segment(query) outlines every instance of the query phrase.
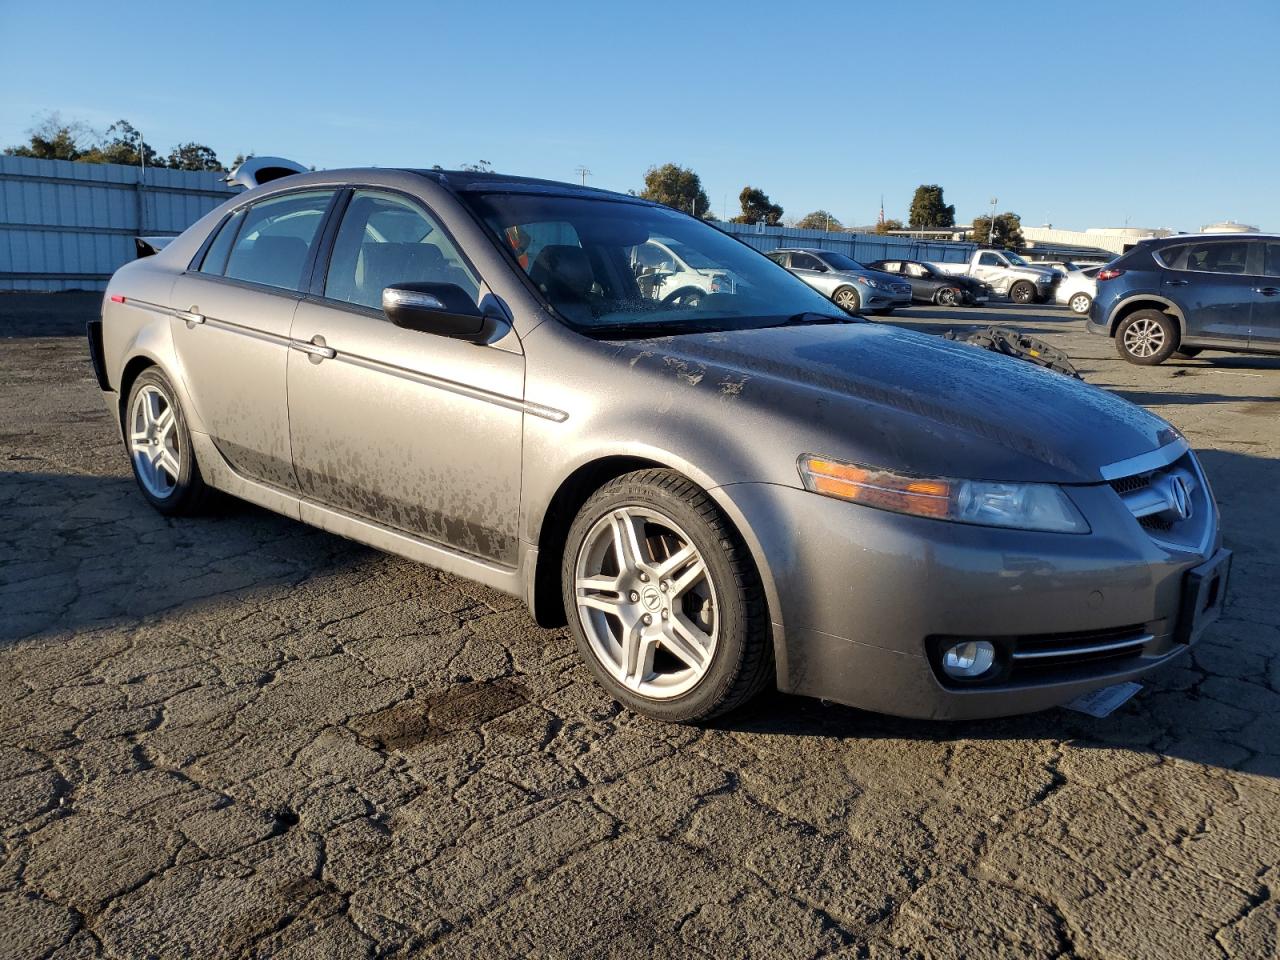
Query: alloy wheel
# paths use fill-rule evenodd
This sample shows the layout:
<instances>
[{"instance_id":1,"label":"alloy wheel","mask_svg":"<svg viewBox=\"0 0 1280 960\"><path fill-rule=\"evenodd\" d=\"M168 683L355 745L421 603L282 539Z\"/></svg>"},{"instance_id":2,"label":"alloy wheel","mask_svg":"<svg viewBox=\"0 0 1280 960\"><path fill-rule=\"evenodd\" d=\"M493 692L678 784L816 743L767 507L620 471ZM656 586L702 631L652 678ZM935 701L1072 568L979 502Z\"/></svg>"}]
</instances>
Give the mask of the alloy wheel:
<instances>
[{"instance_id":1,"label":"alloy wheel","mask_svg":"<svg viewBox=\"0 0 1280 960\"><path fill-rule=\"evenodd\" d=\"M618 682L648 699L671 699L689 691L703 678L711 664L719 633L718 601L705 561L686 533L671 518L650 507L635 505L615 508L591 526L575 562L574 593L578 615L593 655Z\"/></svg>"},{"instance_id":2,"label":"alloy wheel","mask_svg":"<svg viewBox=\"0 0 1280 960\"><path fill-rule=\"evenodd\" d=\"M168 397L156 386L149 384L141 388L135 396L129 419L129 446L137 476L147 492L158 499L165 499L171 495L178 483L181 471L181 447L174 407Z\"/></svg>"},{"instance_id":3,"label":"alloy wheel","mask_svg":"<svg viewBox=\"0 0 1280 960\"><path fill-rule=\"evenodd\" d=\"M1153 356L1165 346L1165 333L1161 326L1153 320L1143 318L1137 320L1126 329L1123 336L1124 345L1127 352L1136 357L1144 358Z\"/></svg>"},{"instance_id":4,"label":"alloy wheel","mask_svg":"<svg viewBox=\"0 0 1280 960\"><path fill-rule=\"evenodd\" d=\"M838 306L847 311L856 311L859 307L859 299L854 291L847 289L842 289L835 294L834 301Z\"/></svg>"},{"instance_id":5,"label":"alloy wheel","mask_svg":"<svg viewBox=\"0 0 1280 960\"><path fill-rule=\"evenodd\" d=\"M952 288L943 288L938 295L938 301L940 305L947 306L953 306L957 301L957 291Z\"/></svg>"},{"instance_id":6,"label":"alloy wheel","mask_svg":"<svg viewBox=\"0 0 1280 960\"><path fill-rule=\"evenodd\" d=\"M1090 299L1087 294L1076 294L1070 301L1069 306L1072 311L1078 314L1083 314L1088 312L1090 305Z\"/></svg>"}]
</instances>

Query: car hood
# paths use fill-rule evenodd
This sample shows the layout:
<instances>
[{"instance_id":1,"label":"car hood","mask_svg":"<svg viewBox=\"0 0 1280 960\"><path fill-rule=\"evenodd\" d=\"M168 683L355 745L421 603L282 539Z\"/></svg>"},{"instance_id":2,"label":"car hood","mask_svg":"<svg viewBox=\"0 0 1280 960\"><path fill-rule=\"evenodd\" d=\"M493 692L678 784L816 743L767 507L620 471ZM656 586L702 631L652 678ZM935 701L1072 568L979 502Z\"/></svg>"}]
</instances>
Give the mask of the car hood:
<instances>
[{"instance_id":1,"label":"car hood","mask_svg":"<svg viewBox=\"0 0 1280 960\"><path fill-rule=\"evenodd\" d=\"M1022 361L968 345L881 324L858 323L786 327L688 335L620 343L621 356L633 370L670 381L671 388L713 392L715 401L742 405L733 418L744 442L775 442L776 437L796 446L786 457L809 453L845 458L924 475L1027 482L1097 483L1101 467L1148 452L1180 436L1168 423L1110 392ZM781 427L781 434L768 434L769 424Z\"/></svg>"},{"instance_id":2,"label":"car hood","mask_svg":"<svg viewBox=\"0 0 1280 960\"><path fill-rule=\"evenodd\" d=\"M867 269L860 271L847 270L843 271L831 271L832 275L851 279L864 278L872 279L882 283L907 283L904 277L872 269Z\"/></svg>"}]
</instances>

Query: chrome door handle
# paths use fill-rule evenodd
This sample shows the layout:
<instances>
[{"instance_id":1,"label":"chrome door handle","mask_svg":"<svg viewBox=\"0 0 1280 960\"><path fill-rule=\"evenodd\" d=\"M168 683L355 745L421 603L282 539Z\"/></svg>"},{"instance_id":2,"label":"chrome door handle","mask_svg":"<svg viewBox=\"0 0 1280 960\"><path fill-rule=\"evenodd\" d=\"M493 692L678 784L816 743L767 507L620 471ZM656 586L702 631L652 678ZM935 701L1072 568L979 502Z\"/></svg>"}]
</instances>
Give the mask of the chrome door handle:
<instances>
[{"instance_id":1,"label":"chrome door handle","mask_svg":"<svg viewBox=\"0 0 1280 960\"><path fill-rule=\"evenodd\" d=\"M1255 292L1268 297L1280 295L1280 288L1271 286L1265 287L1255 288Z\"/></svg>"},{"instance_id":2,"label":"chrome door handle","mask_svg":"<svg viewBox=\"0 0 1280 960\"><path fill-rule=\"evenodd\" d=\"M177 310L176 316L189 324L203 324L207 318L201 314L196 312Z\"/></svg>"},{"instance_id":3,"label":"chrome door handle","mask_svg":"<svg viewBox=\"0 0 1280 960\"><path fill-rule=\"evenodd\" d=\"M336 358L336 350L325 345L322 337L315 337L312 342L291 339L290 348L304 353L317 360Z\"/></svg>"},{"instance_id":4,"label":"chrome door handle","mask_svg":"<svg viewBox=\"0 0 1280 960\"><path fill-rule=\"evenodd\" d=\"M1172 286L1183 286L1188 285L1189 281L1182 279L1177 280L1165 280L1163 285Z\"/></svg>"}]
</instances>

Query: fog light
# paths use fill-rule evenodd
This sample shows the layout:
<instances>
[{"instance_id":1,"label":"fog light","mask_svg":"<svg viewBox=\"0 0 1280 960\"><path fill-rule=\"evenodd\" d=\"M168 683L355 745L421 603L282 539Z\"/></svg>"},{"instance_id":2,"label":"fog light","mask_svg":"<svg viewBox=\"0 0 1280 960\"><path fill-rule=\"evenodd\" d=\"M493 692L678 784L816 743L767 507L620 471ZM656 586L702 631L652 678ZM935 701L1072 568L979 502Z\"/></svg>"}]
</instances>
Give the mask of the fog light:
<instances>
[{"instance_id":1,"label":"fog light","mask_svg":"<svg viewBox=\"0 0 1280 960\"><path fill-rule=\"evenodd\" d=\"M992 666L995 656L995 648L988 640L960 642L951 646L944 651L942 658L942 668L948 676L959 679L973 679L986 673Z\"/></svg>"}]
</instances>

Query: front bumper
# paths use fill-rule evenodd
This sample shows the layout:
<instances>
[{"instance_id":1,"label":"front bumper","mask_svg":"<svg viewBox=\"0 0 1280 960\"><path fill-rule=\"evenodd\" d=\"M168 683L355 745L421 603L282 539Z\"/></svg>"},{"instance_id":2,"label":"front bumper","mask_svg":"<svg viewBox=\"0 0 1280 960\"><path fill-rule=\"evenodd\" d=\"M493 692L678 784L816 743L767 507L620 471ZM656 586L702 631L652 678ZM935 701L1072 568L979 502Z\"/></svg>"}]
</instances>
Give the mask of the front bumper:
<instances>
[{"instance_id":1,"label":"front bumper","mask_svg":"<svg viewBox=\"0 0 1280 960\"><path fill-rule=\"evenodd\" d=\"M1095 688L1136 677L1184 652L1199 637L1178 635L1185 573L1205 560L1200 554L1173 552L1152 541L1108 485L1069 488L1072 497L1093 527L1089 535L1048 534L949 523L885 512L778 485L742 484L723 488L750 527L770 575L779 689L892 715L960 719L1020 714L1059 705ZM991 638L1005 651L1020 643L1030 650L1087 636L1115 637L1127 630L1145 639L1122 658L1106 657L1033 671L1005 671L992 682L963 685L942 678L935 661L940 638Z\"/></svg>"}]
</instances>

